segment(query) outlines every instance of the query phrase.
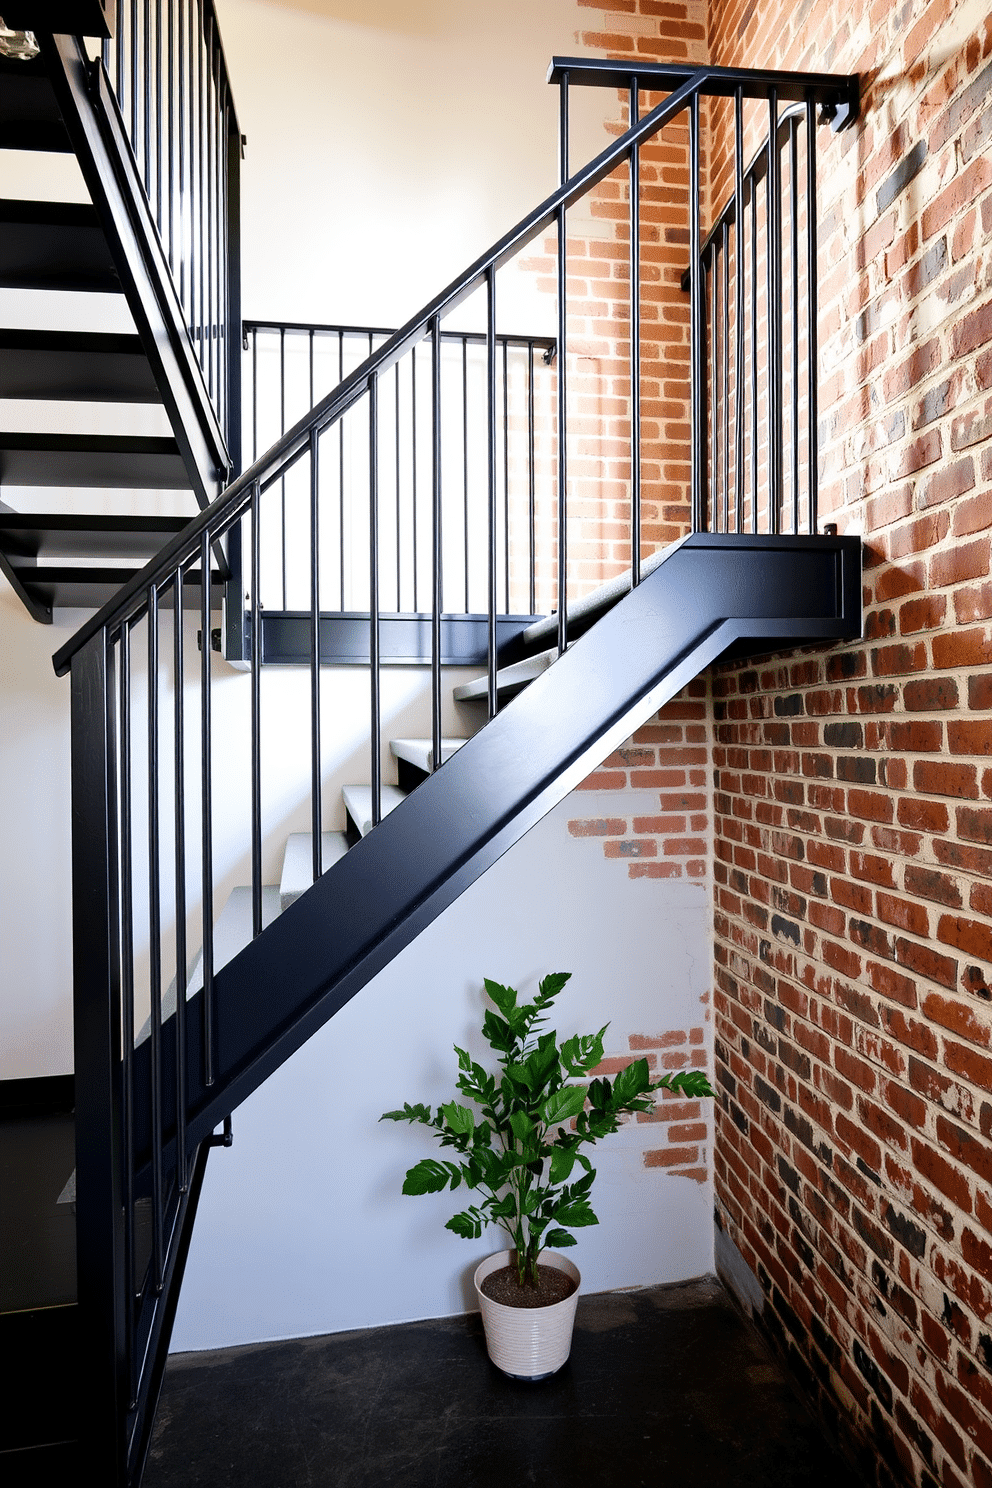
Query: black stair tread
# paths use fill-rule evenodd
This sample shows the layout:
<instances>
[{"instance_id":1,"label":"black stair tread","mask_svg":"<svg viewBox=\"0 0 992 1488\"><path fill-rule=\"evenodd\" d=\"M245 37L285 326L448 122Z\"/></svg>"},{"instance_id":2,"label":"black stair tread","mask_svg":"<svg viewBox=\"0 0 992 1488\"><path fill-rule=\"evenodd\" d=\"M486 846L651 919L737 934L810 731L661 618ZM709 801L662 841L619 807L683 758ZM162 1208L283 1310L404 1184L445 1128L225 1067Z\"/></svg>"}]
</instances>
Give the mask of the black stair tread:
<instances>
[{"instance_id":1,"label":"black stair tread","mask_svg":"<svg viewBox=\"0 0 992 1488\"><path fill-rule=\"evenodd\" d=\"M190 519L186 516L74 514L58 513L17 513L0 511L0 551L5 552L16 569L19 559L33 559L47 555L83 557L107 557L148 558L157 553L169 537L181 531Z\"/></svg>"},{"instance_id":2,"label":"black stair tread","mask_svg":"<svg viewBox=\"0 0 992 1488\"><path fill-rule=\"evenodd\" d=\"M71 152L72 147L40 56L31 60L0 58L0 148L43 151Z\"/></svg>"},{"instance_id":3,"label":"black stair tread","mask_svg":"<svg viewBox=\"0 0 992 1488\"><path fill-rule=\"evenodd\" d=\"M54 289L121 293L121 286L96 210L91 204L0 199L0 287L50 290Z\"/></svg>"},{"instance_id":4,"label":"black stair tread","mask_svg":"<svg viewBox=\"0 0 992 1488\"><path fill-rule=\"evenodd\" d=\"M9 398L152 403L161 401L159 392L137 334L0 329L0 397Z\"/></svg>"},{"instance_id":5,"label":"black stair tread","mask_svg":"<svg viewBox=\"0 0 992 1488\"><path fill-rule=\"evenodd\" d=\"M189 490L189 478L174 437L151 436L0 432L0 484L56 487L77 486L126 489L139 488Z\"/></svg>"},{"instance_id":6,"label":"black stair tread","mask_svg":"<svg viewBox=\"0 0 992 1488\"><path fill-rule=\"evenodd\" d=\"M33 600L49 607L99 609L126 584L140 573L141 569L123 567L44 566L16 569L18 579ZM183 609L197 609L200 605L200 587L198 570L184 576ZM223 579L218 573L211 573L211 609L220 609L223 592ZM160 592L160 609L173 608L172 586Z\"/></svg>"}]
</instances>

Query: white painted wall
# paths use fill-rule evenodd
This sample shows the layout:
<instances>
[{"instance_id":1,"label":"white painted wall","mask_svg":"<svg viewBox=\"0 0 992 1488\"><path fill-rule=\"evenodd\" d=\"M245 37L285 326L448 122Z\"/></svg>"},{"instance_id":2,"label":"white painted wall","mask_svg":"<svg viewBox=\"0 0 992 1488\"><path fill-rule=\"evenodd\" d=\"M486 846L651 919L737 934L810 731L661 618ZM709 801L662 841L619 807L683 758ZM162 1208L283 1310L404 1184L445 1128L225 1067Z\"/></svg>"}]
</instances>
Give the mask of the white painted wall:
<instances>
[{"instance_id":1,"label":"white painted wall","mask_svg":"<svg viewBox=\"0 0 992 1488\"><path fill-rule=\"evenodd\" d=\"M243 171L244 304L246 316L390 326L401 324L553 190L557 183L557 90L544 82L550 57L577 51L576 32L591 20L572 0L312 0L218 0L217 7L242 130L249 140ZM614 91L573 89L573 164L605 147L604 119L620 116ZM528 276L506 289L502 330L553 331L553 307Z\"/></svg>"},{"instance_id":2,"label":"white painted wall","mask_svg":"<svg viewBox=\"0 0 992 1488\"><path fill-rule=\"evenodd\" d=\"M380 1114L407 1101L436 1104L454 1095L455 1042L481 1057L491 1056L480 1033L483 976L516 986L528 999L547 970L574 970L551 1024L565 1034L593 1031L609 1020L608 1051L626 1053L627 1035L699 1025L708 986L709 891L695 882L627 878L622 864L605 861L599 841L570 839L566 824L575 804L567 799L517 844L237 1111L234 1146L210 1156L173 1341L176 1351L332 1331L470 1310L473 1266L502 1243L496 1230L474 1244L446 1232L444 1221L471 1200L464 1190L412 1199L399 1192L406 1168L437 1150L424 1129L378 1122ZM642 1152L659 1142L657 1126L630 1124L595 1150L597 1227L578 1232L579 1245L570 1251L589 1290L684 1279L712 1270L711 1187L643 1166Z\"/></svg>"}]
</instances>

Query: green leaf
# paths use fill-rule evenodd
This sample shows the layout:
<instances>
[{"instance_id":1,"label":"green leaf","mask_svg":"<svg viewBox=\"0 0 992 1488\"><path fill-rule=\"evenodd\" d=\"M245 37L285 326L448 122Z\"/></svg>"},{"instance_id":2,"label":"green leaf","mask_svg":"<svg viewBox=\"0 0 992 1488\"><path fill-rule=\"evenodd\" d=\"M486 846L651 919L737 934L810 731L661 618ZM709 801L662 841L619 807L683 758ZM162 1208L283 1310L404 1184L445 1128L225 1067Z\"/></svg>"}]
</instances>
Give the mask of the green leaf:
<instances>
[{"instance_id":1,"label":"green leaf","mask_svg":"<svg viewBox=\"0 0 992 1488\"><path fill-rule=\"evenodd\" d=\"M577 1199L571 1202L556 1206L554 1214L554 1218L561 1224L576 1228L594 1225L598 1224L598 1220L588 1203L585 1199Z\"/></svg>"},{"instance_id":2,"label":"green leaf","mask_svg":"<svg viewBox=\"0 0 992 1488\"><path fill-rule=\"evenodd\" d=\"M439 1108L449 1129L459 1135L470 1135L474 1132L475 1122L474 1112L470 1109L452 1102Z\"/></svg>"},{"instance_id":3,"label":"green leaf","mask_svg":"<svg viewBox=\"0 0 992 1488\"><path fill-rule=\"evenodd\" d=\"M583 1108L586 1100L586 1092L584 1087L571 1085L563 1087L548 1097L543 1104L541 1111L543 1121L549 1126L559 1125L576 1117Z\"/></svg>"},{"instance_id":4,"label":"green leaf","mask_svg":"<svg viewBox=\"0 0 992 1488\"><path fill-rule=\"evenodd\" d=\"M405 1103L403 1110L392 1111L383 1114L379 1119L386 1120L416 1122L430 1124L432 1119L430 1107L420 1104L415 1106Z\"/></svg>"},{"instance_id":5,"label":"green leaf","mask_svg":"<svg viewBox=\"0 0 992 1488\"><path fill-rule=\"evenodd\" d=\"M516 1046L517 1040L508 1023L493 1012L487 1010L483 1024L483 1034L490 1046L499 1053L511 1053Z\"/></svg>"},{"instance_id":6,"label":"green leaf","mask_svg":"<svg viewBox=\"0 0 992 1488\"><path fill-rule=\"evenodd\" d=\"M669 1089L692 1098L715 1098L716 1092L712 1089L705 1071L693 1070L666 1075L652 1085L651 1089Z\"/></svg>"},{"instance_id":7,"label":"green leaf","mask_svg":"<svg viewBox=\"0 0 992 1488\"><path fill-rule=\"evenodd\" d=\"M550 973L543 978L539 985L539 998L545 1004L550 1004L559 994L573 973Z\"/></svg>"},{"instance_id":8,"label":"green leaf","mask_svg":"<svg viewBox=\"0 0 992 1488\"><path fill-rule=\"evenodd\" d=\"M556 1228L547 1232L543 1238L543 1244L548 1247L559 1248L566 1248L574 1246L579 1242L564 1229Z\"/></svg>"},{"instance_id":9,"label":"green leaf","mask_svg":"<svg viewBox=\"0 0 992 1488\"><path fill-rule=\"evenodd\" d=\"M475 1208L455 1215L446 1223L445 1227L461 1237L468 1239L477 1239L481 1237L484 1222L484 1218Z\"/></svg>"},{"instance_id":10,"label":"green leaf","mask_svg":"<svg viewBox=\"0 0 992 1488\"><path fill-rule=\"evenodd\" d=\"M403 1194L418 1195L442 1191L450 1183L452 1189L456 1188L461 1180L461 1172L455 1165L431 1159L425 1159L408 1171L402 1189Z\"/></svg>"},{"instance_id":11,"label":"green leaf","mask_svg":"<svg viewBox=\"0 0 992 1488\"><path fill-rule=\"evenodd\" d=\"M516 1008L517 996L516 990L486 978L484 982L485 990L490 999L505 1017L509 1018L510 1013Z\"/></svg>"},{"instance_id":12,"label":"green leaf","mask_svg":"<svg viewBox=\"0 0 992 1488\"><path fill-rule=\"evenodd\" d=\"M614 1109L623 1109L629 1102L650 1089L651 1082L647 1059L641 1058L631 1063L618 1073L614 1080L612 1101Z\"/></svg>"},{"instance_id":13,"label":"green leaf","mask_svg":"<svg viewBox=\"0 0 992 1488\"><path fill-rule=\"evenodd\" d=\"M598 1112L608 1109L611 1103L612 1089L610 1081L604 1077L593 1079L588 1088L588 1098L591 1106Z\"/></svg>"},{"instance_id":14,"label":"green leaf","mask_svg":"<svg viewBox=\"0 0 992 1488\"><path fill-rule=\"evenodd\" d=\"M574 1149L555 1146L552 1151L550 1169L550 1183L555 1184L566 1182L570 1175L574 1166L577 1154Z\"/></svg>"},{"instance_id":15,"label":"green leaf","mask_svg":"<svg viewBox=\"0 0 992 1488\"><path fill-rule=\"evenodd\" d=\"M547 1087L552 1078L558 1076L559 1059L555 1036L551 1033L540 1037L538 1048L530 1054L525 1062L525 1067L528 1071L531 1091L537 1093ZM560 1083L556 1078L555 1083Z\"/></svg>"},{"instance_id":16,"label":"green leaf","mask_svg":"<svg viewBox=\"0 0 992 1488\"><path fill-rule=\"evenodd\" d=\"M509 1124L517 1141L526 1146L532 1144L536 1131L534 1123L528 1114L521 1110L516 1110L510 1115Z\"/></svg>"}]
</instances>

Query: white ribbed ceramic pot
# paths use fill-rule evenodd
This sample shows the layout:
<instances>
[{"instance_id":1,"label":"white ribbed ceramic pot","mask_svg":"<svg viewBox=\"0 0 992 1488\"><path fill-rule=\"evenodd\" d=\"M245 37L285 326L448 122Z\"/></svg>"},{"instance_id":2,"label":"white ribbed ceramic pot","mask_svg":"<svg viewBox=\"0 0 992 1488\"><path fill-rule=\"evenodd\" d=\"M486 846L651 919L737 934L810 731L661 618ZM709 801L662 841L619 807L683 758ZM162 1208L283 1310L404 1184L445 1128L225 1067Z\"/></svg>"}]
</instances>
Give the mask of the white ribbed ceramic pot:
<instances>
[{"instance_id":1,"label":"white ribbed ceramic pot","mask_svg":"<svg viewBox=\"0 0 992 1488\"><path fill-rule=\"evenodd\" d=\"M570 1260L552 1251L542 1253L539 1263L563 1271L575 1281L576 1289L570 1296L557 1303L542 1308L516 1308L493 1301L482 1293L481 1284L489 1274L510 1264L515 1254L509 1249L489 1256L478 1266L473 1276L481 1312L489 1357L498 1368L513 1378L535 1380L546 1378L562 1367L569 1355L581 1273Z\"/></svg>"}]
</instances>

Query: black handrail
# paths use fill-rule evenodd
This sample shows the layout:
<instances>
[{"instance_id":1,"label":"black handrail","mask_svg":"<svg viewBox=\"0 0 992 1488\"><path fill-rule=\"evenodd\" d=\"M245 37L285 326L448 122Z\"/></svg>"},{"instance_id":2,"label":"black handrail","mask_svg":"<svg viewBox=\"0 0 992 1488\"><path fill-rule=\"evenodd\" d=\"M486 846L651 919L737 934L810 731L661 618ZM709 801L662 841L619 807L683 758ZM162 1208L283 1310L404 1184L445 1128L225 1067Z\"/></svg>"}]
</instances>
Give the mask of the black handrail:
<instances>
[{"instance_id":1,"label":"black handrail","mask_svg":"<svg viewBox=\"0 0 992 1488\"><path fill-rule=\"evenodd\" d=\"M703 67L691 73L679 68L669 75L679 80L674 91L525 217L355 369L307 415L298 422L167 545L154 560L97 613L52 658L57 675L64 675L74 655L101 630L117 628L128 614L143 611L148 586L161 581L176 564L190 561L197 551L201 532L210 531L215 540L247 511L256 482L262 491L285 474L308 449L311 430L319 432L347 412L366 392L372 378L390 369L412 346L426 337L433 317L447 315L539 235L557 222L560 216L627 159L633 147L644 142L713 85L713 91L724 93L731 77L758 96L766 96L776 75L756 70ZM789 88L804 86L815 95L820 92L842 99L850 95L850 81L833 79L821 74L787 74ZM690 204L692 220L698 224L699 200L695 195ZM661 83L658 72L649 75Z\"/></svg>"}]
</instances>

